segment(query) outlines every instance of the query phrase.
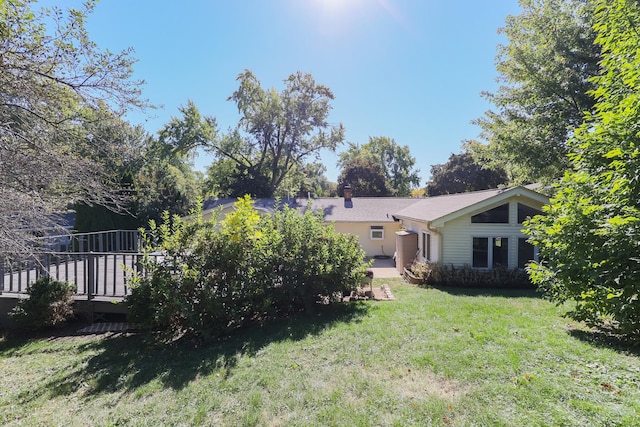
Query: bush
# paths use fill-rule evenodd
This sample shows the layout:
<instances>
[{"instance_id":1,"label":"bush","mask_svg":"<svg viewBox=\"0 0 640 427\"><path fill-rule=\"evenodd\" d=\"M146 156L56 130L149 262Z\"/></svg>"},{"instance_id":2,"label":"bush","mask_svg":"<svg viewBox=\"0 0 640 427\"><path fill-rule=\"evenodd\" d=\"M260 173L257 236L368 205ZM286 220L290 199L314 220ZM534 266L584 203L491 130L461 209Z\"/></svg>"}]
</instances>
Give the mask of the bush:
<instances>
[{"instance_id":1,"label":"bush","mask_svg":"<svg viewBox=\"0 0 640 427\"><path fill-rule=\"evenodd\" d=\"M303 214L286 206L271 216L259 217L250 198L246 197L236 202L236 209L219 224L215 218L204 223L198 212L193 213L194 220L188 223L165 215L161 226L151 225L151 231L145 237L150 250L162 253L162 261L158 262L148 253L142 263L147 274L138 277L132 285L132 293L127 299L130 309L131 320L145 327L165 332L168 338L183 336L204 339L225 335L241 326L294 312L314 311L320 301L324 304L331 304L342 300L342 295L356 288L365 272L364 253L356 237L338 233L330 226L325 225L321 216L308 212Z\"/></svg>"},{"instance_id":2,"label":"bush","mask_svg":"<svg viewBox=\"0 0 640 427\"><path fill-rule=\"evenodd\" d=\"M520 288L533 286L529 280L527 273L523 270L517 269L512 270L502 267L487 270L481 269L475 269L467 265L458 267L438 263L414 262L408 270L412 277L416 279L420 284L430 286L484 287L515 287Z\"/></svg>"},{"instance_id":3,"label":"bush","mask_svg":"<svg viewBox=\"0 0 640 427\"><path fill-rule=\"evenodd\" d=\"M264 275L270 278L271 283L269 287L274 303L279 310L286 312L304 310L308 311L313 310L319 300L331 303L342 300L342 294L348 294L357 287L366 271L364 260L365 254L356 236L336 232L333 226L325 224L322 215L314 213L309 209L302 215L296 210L285 207L271 216L263 218L262 231L264 237L257 248L259 253L266 255Z\"/></svg>"},{"instance_id":4,"label":"bush","mask_svg":"<svg viewBox=\"0 0 640 427\"><path fill-rule=\"evenodd\" d=\"M60 326L66 323L74 314L72 305L73 301L72 297L76 290L74 286L66 282L56 281L48 277L42 277L28 287L27 292L28 298L20 300L14 309L10 312L10 316L13 318L24 328L34 330Z\"/></svg>"}]
</instances>

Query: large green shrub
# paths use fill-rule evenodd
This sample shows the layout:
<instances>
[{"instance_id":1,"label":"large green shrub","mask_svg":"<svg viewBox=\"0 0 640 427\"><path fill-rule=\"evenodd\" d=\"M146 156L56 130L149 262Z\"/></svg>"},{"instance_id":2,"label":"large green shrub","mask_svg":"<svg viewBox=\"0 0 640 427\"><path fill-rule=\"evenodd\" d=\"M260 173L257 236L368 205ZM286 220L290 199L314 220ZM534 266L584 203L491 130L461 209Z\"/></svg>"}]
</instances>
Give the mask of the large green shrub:
<instances>
[{"instance_id":1,"label":"large green shrub","mask_svg":"<svg viewBox=\"0 0 640 427\"><path fill-rule=\"evenodd\" d=\"M28 287L27 292L28 298L20 300L14 309L10 312L10 316L14 319L24 328L34 330L63 325L67 321L74 316L73 307L73 301L72 297L75 292L75 287L69 283L54 280L49 277L42 277Z\"/></svg>"},{"instance_id":2,"label":"large green shrub","mask_svg":"<svg viewBox=\"0 0 640 427\"><path fill-rule=\"evenodd\" d=\"M278 309L286 311L312 310L320 298L330 303L341 299L343 294L355 289L359 284L366 270L364 259L365 254L356 236L336 232L333 226L325 224L322 215L309 209L302 216L299 211L286 207L271 216L263 218L261 225L263 237L257 246L259 254L265 256L265 275L270 274L270 292Z\"/></svg>"},{"instance_id":3,"label":"large green shrub","mask_svg":"<svg viewBox=\"0 0 640 427\"><path fill-rule=\"evenodd\" d=\"M589 325L626 336L630 340L640 340L640 58L640 0L600 0L596 3L595 28L597 32L597 43L601 45L603 54L600 73L593 81L598 86L592 93L597 102L594 113L586 115L584 124L576 129L568 145L572 167L557 185L555 194L545 208L546 215L533 217L526 225L531 236L531 242L539 247L541 261L530 266L531 279L556 303L574 302L574 309L568 313L573 319L584 321Z\"/></svg>"},{"instance_id":4,"label":"large green shrub","mask_svg":"<svg viewBox=\"0 0 640 427\"><path fill-rule=\"evenodd\" d=\"M227 334L232 330L249 323L294 312L314 310L318 302L329 304L341 300L342 293L355 289L365 271L364 253L356 237L337 233L332 226L325 225L321 216L310 212L303 214L286 206L271 216L259 217L250 198L246 197L236 203L235 210L222 221L202 221L198 212L193 215L194 220L187 222L165 215L161 226L151 225L151 231L146 235L147 245L152 252L145 255L143 265L145 271L132 285L132 294L127 298L132 320L145 327L166 332L170 337L185 336L203 339Z\"/></svg>"}]
</instances>

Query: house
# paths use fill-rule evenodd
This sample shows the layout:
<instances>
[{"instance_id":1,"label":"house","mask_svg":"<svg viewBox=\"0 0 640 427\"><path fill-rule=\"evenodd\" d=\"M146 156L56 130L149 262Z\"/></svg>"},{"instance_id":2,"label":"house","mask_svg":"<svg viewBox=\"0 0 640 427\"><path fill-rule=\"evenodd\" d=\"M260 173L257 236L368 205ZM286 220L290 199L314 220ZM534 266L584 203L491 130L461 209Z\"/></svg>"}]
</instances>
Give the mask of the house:
<instances>
[{"instance_id":1,"label":"house","mask_svg":"<svg viewBox=\"0 0 640 427\"><path fill-rule=\"evenodd\" d=\"M322 212L326 223L332 223L338 232L356 234L368 257L379 256L393 256L395 250L396 232L400 230L401 224L393 218L393 213L405 208L418 200L407 198L339 198L296 199L288 199L277 201L273 199L254 199L254 207L260 215L275 213L278 203L303 212L307 209L311 209L315 212ZM226 215L234 210L238 198L208 199L203 205L202 215L204 220L210 220L213 215L217 214L219 219L223 219Z\"/></svg>"},{"instance_id":2,"label":"house","mask_svg":"<svg viewBox=\"0 0 640 427\"><path fill-rule=\"evenodd\" d=\"M420 199L410 198L373 197L363 198L352 198L350 190L346 189L344 198L330 198L304 199L298 200L298 205L303 209L312 209L323 213L325 222L333 224L336 231L343 233L350 233L358 236L361 244L368 257L381 256L393 257L396 247L396 234L401 228L401 223L394 218L394 214L405 209L416 203Z\"/></svg>"},{"instance_id":3,"label":"house","mask_svg":"<svg viewBox=\"0 0 640 427\"><path fill-rule=\"evenodd\" d=\"M542 206L548 203L548 198L534 190L535 186L518 186L510 188L488 190L417 199L417 198L352 197L350 189L345 189L345 198L326 198L286 200L279 202L302 211L309 209L323 213L325 221L334 225L336 231L357 235L368 257L393 256L397 253L397 267L399 271L415 260L437 262L459 266L464 265L486 269L503 266L511 269L521 267L537 257L537 249L526 242L527 236L522 233L522 220L541 212ZM216 209L221 211L221 218L233 209L237 199L221 199L206 202L202 214L207 220ZM256 199L254 206L260 214L273 213L277 208L274 199Z\"/></svg>"},{"instance_id":4,"label":"house","mask_svg":"<svg viewBox=\"0 0 640 427\"><path fill-rule=\"evenodd\" d=\"M550 202L547 197L533 190L534 186L518 186L509 188L454 194L422 199L394 213L394 218L400 221L405 231L398 235L398 247L402 253L396 266L400 270L415 259L422 261L439 262L458 266L469 265L475 268L488 269L503 266L511 269L524 267L526 263L537 258L537 249L527 242L527 237L523 232L522 221L541 212L542 206Z\"/></svg>"}]
</instances>

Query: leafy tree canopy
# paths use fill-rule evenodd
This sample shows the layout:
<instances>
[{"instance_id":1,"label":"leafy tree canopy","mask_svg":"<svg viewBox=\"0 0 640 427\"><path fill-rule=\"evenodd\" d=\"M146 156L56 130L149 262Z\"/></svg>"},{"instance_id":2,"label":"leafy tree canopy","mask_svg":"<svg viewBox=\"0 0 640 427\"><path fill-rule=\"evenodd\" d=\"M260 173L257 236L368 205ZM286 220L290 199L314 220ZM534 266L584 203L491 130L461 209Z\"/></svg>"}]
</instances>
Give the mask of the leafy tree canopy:
<instances>
[{"instance_id":1,"label":"leafy tree canopy","mask_svg":"<svg viewBox=\"0 0 640 427\"><path fill-rule=\"evenodd\" d=\"M353 159L347 160L338 179L338 194L341 198L344 194L343 191L345 185L351 185L353 197L379 197L390 196L391 192L387 186L386 178L380 164L369 158L365 157L357 157Z\"/></svg>"},{"instance_id":2,"label":"leafy tree canopy","mask_svg":"<svg viewBox=\"0 0 640 427\"><path fill-rule=\"evenodd\" d=\"M134 61L129 50L118 53L101 50L90 39L84 25L86 17L93 10L94 2L89 1L80 9L71 9L65 12L58 8L34 10L31 0L0 1L0 186L2 194L0 201L0 257L30 252L29 234L18 230L38 230L53 225L51 212L64 210L68 203L78 201L114 206L122 205L123 194L116 190L118 181L98 158L106 159L96 151L110 151L110 140L87 139L85 131L101 118L114 117L100 125L106 127L112 123L119 126L115 119L132 107L141 107L144 103L140 98L141 83L130 79Z\"/></svg>"},{"instance_id":3,"label":"leafy tree canopy","mask_svg":"<svg viewBox=\"0 0 640 427\"><path fill-rule=\"evenodd\" d=\"M507 176L505 171L501 169L491 169L483 166L477 163L469 152L457 154L451 154L447 162L443 164L438 164L431 166L431 179L426 183L425 194L430 197L440 195L482 190L496 188L507 182Z\"/></svg>"},{"instance_id":4,"label":"leafy tree canopy","mask_svg":"<svg viewBox=\"0 0 640 427\"><path fill-rule=\"evenodd\" d=\"M380 164L386 181L386 185L392 195L403 197L407 197L411 194L411 190L419 185L419 170L414 168L416 160L411 154L408 146L399 146L394 139L387 137L370 137L368 143L361 145L350 143L348 149L339 155L338 166L345 168L349 161L353 160L359 157L363 157Z\"/></svg>"},{"instance_id":5,"label":"leafy tree canopy","mask_svg":"<svg viewBox=\"0 0 640 427\"><path fill-rule=\"evenodd\" d=\"M135 211L140 222L146 226L150 220L159 221L162 212L167 211L172 215L186 215L197 202L200 194L200 182L192 166L192 160L197 154L196 149L211 146L217 138L217 125L214 117L201 115L198 109L192 101L188 101L187 105L179 108L181 116L172 118L158 133L158 138L149 138L145 147L145 162L135 177Z\"/></svg>"},{"instance_id":6,"label":"leafy tree canopy","mask_svg":"<svg viewBox=\"0 0 640 427\"><path fill-rule=\"evenodd\" d=\"M482 128L481 137L488 145L474 145L467 147L481 162L506 168L512 183L518 184L528 182L551 182L560 178L569 165L566 140L571 136L572 129L582 123L584 111L593 111L594 100L588 93L595 87L589 79L599 73L600 47L594 43L595 35L591 25L593 20L593 0L519 0L523 11L519 16L508 16L505 27L500 30L508 38L508 45L498 46L497 68L501 85L495 93L484 93L485 97L496 107L475 122Z\"/></svg>"},{"instance_id":7,"label":"leafy tree canopy","mask_svg":"<svg viewBox=\"0 0 640 427\"><path fill-rule=\"evenodd\" d=\"M312 162L296 168L287 176L276 193L276 197L285 198L296 196L299 197L328 197L337 196L337 184L329 181L325 175L327 169L322 163L316 162Z\"/></svg>"},{"instance_id":8,"label":"leafy tree canopy","mask_svg":"<svg viewBox=\"0 0 640 427\"><path fill-rule=\"evenodd\" d=\"M215 164L231 174L225 183L214 180L221 175L214 171L210 172L209 191L217 188L231 196L253 195L259 197L272 197L288 175L297 169L302 169L309 158L317 157L321 149L334 150L343 139L344 130L342 125L332 125L327 121L331 107L330 102L334 97L330 89L317 83L310 74L298 72L289 76L285 81L285 87L280 93L273 89L265 90L252 72L247 70L238 76L239 88L228 98L235 103L241 116L237 127L217 140L210 148L217 159Z\"/></svg>"},{"instance_id":9,"label":"leafy tree canopy","mask_svg":"<svg viewBox=\"0 0 640 427\"><path fill-rule=\"evenodd\" d=\"M540 247L541 261L530 266L531 278L552 298L560 303L573 299L576 308L569 314L593 326L612 327L614 331L636 339L640 338L640 306L638 299L640 292L640 229L640 134L637 127L640 121L640 39L638 32L640 25L640 2L636 0L603 0L598 2L595 26L603 54L602 71L593 81L596 86L593 94L597 102L594 113L586 115L585 123L577 129L569 145L572 169L566 173L557 188L557 193L545 211L547 216L536 216L528 225L532 242Z\"/></svg>"}]
</instances>

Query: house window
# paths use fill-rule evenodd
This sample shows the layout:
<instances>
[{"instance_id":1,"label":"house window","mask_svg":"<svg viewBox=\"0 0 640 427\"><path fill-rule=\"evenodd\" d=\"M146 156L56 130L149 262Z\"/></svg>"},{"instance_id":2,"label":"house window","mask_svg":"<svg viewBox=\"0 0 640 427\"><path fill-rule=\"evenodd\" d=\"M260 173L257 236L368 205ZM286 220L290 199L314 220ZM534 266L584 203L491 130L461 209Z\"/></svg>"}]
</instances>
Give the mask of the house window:
<instances>
[{"instance_id":1,"label":"house window","mask_svg":"<svg viewBox=\"0 0 640 427\"><path fill-rule=\"evenodd\" d=\"M382 226L370 226L370 236L371 240L383 240L384 238L384 227Z\"/></svg>"},{"instance_id":2,"label":"house window","mask_svg":"<svg viewBox=\"0 0 640 427\"><path fill-rule=\"evenodd\" d=\"M483 212L482 212L471 217L471 223L509 223L509 204L507 203Z\"/></svg>"},{"instance_id":3,"label":"house window","mask_svg":"<svg viewBox=\"0 0 640 427\"><path fill-rule=\"evenodd\" d=\"M492 260L492 267L494 268L499 266L508 267L508 239L501 237L493 237Z\"/></svg>"},{"instance_id":4,"label":"house window","mask_svg":"<svg viewBox=\"0 0 640 427\"><path fill-rule=\"evenodd\" d=\"M475 268L494 268L500 266L508 267L508 238L502 237L493 237L489 238L485 237L473 237L473 251L472 266Z\"/></svg>"},{"instance_id":5,"label":"house window","mask_svg":"<svg viewBox=\"0 0 640 427\"><path fill-rule=\"evenodd\" d=\"M426 261L430 261L431 259L431 234L429 233L423 232L422 235L422 256Z\"/></svg>"},{"instance_id":6,"label":"house window","mask_svg":"<svg viewBox=\"0 0 640 427\"><path fill-rule=\"evenodd\" d=\"M472 266L475 268L484 268L488 267L489 258L488 245L488 238L473 238L473 259Z\"/></svg>"},{"instance_id":7,"label":"house window","mask_svg":"<svg viewBox=\"0 0 640 427\"><path fill-rule=\"evenodd\" d=\"M518 268L524 269L528 263L536 259L535 254L536 251L534 246L529 243L527 238L518 238Z\"/></svg>"},{"instance_id":8,"label":"house window","mask_svg":"<svg viewBox=\"0 0 640 427\"><path fill-rule=\"evenodd\" d=\"M520 203L518 203L518 223L521 224L526 220L531 218L536 215L542 214L543 213L539 210L534 208Z\"/></svg>"}]
</instances>

